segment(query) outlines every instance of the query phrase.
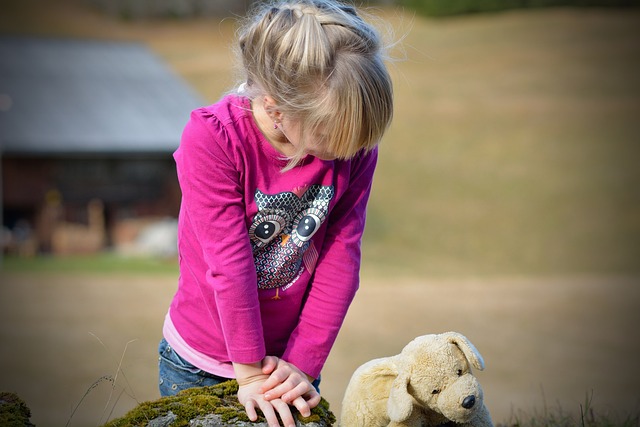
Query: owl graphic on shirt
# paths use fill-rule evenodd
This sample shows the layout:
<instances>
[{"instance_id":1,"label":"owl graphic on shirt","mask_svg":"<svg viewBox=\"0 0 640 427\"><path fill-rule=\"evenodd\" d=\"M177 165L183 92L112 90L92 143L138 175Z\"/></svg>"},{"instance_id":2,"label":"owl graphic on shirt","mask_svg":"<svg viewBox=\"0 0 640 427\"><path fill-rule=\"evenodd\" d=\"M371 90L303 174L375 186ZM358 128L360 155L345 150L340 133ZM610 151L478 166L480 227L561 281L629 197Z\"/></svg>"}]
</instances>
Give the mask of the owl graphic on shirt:
<instances>
[{"instance_id":1,"label":"owl graphic on shirt","mask_svg":"<svg viewBox=\"0 0 640 427\"><path fill-rule=\"evenodd\" d=\"M258 287L262 289L287 288L297 281L306 269L312 274L319 255L312 238L327 218L329 204L334 195L334 186L313 185L306 187L299 187L290 192L267 194L257 189L254 196L258 211L252 220L249 232L257 274Z\"/></svg>"}]
</instances>

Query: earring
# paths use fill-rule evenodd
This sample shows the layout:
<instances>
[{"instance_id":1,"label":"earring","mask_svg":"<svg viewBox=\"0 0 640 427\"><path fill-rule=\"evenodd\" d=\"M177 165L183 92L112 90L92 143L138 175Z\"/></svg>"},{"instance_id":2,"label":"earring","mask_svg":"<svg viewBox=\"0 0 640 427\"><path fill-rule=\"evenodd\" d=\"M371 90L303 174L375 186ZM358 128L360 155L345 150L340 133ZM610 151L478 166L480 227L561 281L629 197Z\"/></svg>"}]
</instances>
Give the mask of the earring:
<instances>
[{"instance_id":1,"label":"earring","mask_svg":"<svg viewBox=\"0 0 640 427\"><path fill-rule=\"evenodd\" d=\"M278 123L276 122L274 122L274 130L277 129L278 129Z\"/></svg>"}]
</instances>

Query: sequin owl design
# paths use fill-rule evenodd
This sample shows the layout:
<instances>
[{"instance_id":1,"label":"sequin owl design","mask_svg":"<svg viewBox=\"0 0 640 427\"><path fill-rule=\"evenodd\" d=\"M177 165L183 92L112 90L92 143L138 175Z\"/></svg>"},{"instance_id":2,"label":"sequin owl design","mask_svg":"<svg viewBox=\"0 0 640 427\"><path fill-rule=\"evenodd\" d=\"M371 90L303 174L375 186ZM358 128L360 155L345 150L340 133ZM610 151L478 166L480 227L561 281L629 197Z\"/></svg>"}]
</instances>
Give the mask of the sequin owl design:
<instances>
[{"instance_id":1,"label":"sequin owl design","mask_svg":"<svg viewBox=\"0 0 640 427\"><path fill-rule=\"evenodd\" d=\"M254 197L259 211L254 217L249 231L258 278L258 287L262 289L286 288L294 283L306 269L312 274L318 257L318 253L311 239L326 219L329 204L334 195L334 186L313 185L309 187L296 188L293 192L287 192L271 195L256 190Z\"/></svg>"}]
</instances>

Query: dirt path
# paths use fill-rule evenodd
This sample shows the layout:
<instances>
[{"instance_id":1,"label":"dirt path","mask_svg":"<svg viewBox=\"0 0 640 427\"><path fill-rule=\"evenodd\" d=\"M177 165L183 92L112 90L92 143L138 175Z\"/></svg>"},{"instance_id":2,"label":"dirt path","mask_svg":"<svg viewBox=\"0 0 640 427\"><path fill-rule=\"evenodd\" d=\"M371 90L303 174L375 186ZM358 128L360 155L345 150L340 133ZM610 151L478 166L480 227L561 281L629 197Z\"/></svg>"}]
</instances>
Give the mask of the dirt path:
<instances>
[{"instance_id":1,"label":"dirt path","mask_svg":"<svg viewBox=\"0 0 640 427\"><path fill-rule=\"evenodd\" d=\"M365 279L323 374L322 392L338 414L343 391L353 370L367 360L396 353L415 336L452 330L462 332L474 342L486 360L487 370L477 374L485 391L487 404L496 421L506 421L514 409L530 412L561 406L567 411L578 411L588 392L593 394L593 404L598 410L627 412L640 410L640 394L637 387L640 371L637 360L640 349L636 329L640 322L640 279L617 279L573 278L544 280L508 279L476 281L401 281L387 284ZM30 275L10 276L0 275L0 389L18 392L32 408L32 421L39 427L65 425L78 404L71 426L97 425L101 421L120 415L141 401L157 398L156 381L156 347L165 310L175 287L175 278L163 276L60 276ZM115 389L103 376L117 374ZM83 398L87 390L97 381L97 385Z\"/></svg>"}]
</instances>

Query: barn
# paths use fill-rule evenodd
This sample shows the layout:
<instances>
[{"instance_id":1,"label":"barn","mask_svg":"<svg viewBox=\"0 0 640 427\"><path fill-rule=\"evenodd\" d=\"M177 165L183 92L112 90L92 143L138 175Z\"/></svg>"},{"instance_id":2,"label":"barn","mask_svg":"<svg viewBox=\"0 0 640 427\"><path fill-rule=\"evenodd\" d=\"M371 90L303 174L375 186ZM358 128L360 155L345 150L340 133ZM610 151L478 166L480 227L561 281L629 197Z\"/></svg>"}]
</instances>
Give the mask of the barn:
<instances>
[{"instance_id":1,"label":"barn","mask_svg":"<svg viewBox=\"0 0 640 427\"><path fill-rule=\"evenodd\" d=\"M177 216L180 198L172 156L191 110L203 104L203 100L143 44L86 40L4 36L0 38L0 147L2 190L3 251L26 254L47 253L61 254L94 252L124 246L135 237L143 225Z\"/></svg>"}]
</instances>

